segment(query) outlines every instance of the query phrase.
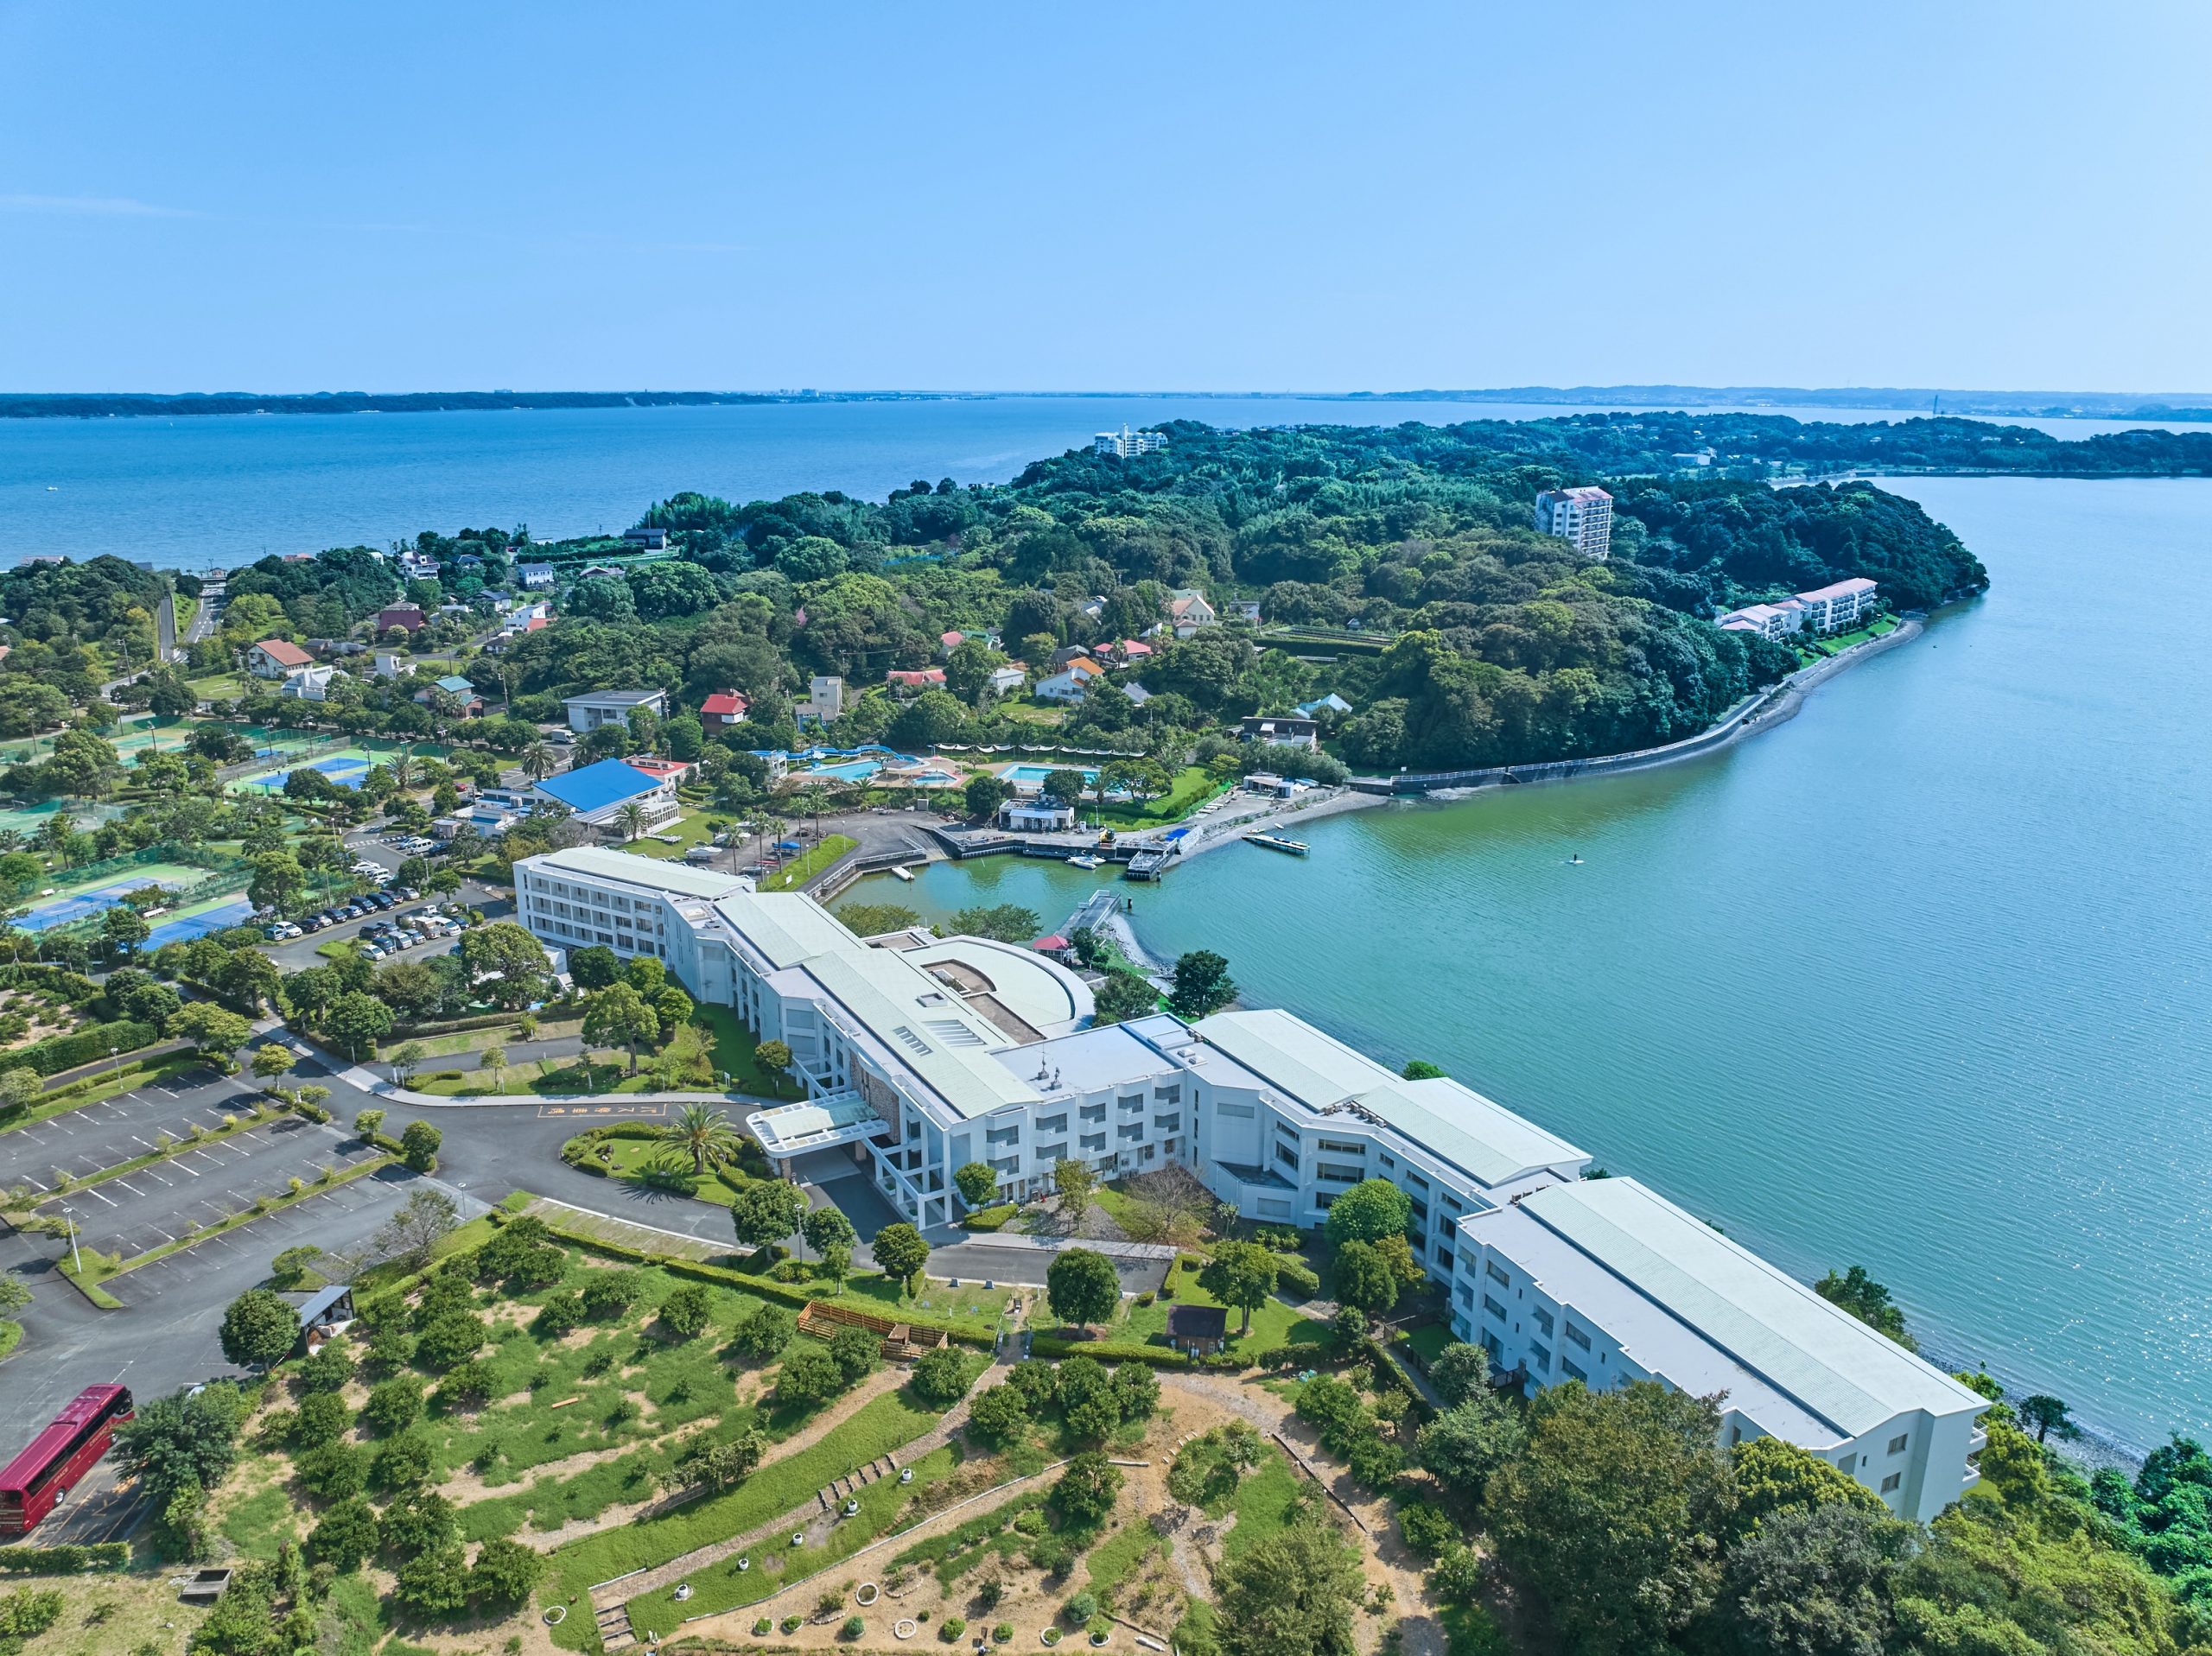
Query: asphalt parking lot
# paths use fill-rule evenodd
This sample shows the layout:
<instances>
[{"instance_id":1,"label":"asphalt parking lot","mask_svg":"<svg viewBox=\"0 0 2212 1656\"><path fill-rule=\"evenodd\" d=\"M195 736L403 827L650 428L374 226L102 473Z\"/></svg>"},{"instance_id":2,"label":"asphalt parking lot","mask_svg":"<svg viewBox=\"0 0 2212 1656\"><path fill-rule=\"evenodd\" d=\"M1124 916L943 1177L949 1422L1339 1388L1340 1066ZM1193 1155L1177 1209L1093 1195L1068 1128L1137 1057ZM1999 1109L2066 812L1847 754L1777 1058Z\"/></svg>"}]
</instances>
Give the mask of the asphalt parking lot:
<instances>
[{"instance_id":1,"label":"asphalt parking lot","mask_svg":"<svg viewBox=\"0 0 2212 1656\"><path fill-rule=\"evenodd\" d=\"M313 1185L326 1166L342 1170L379 1153L348 1133L288 1115L181 1152L157 1164L71 1192L61 1203L74 1217L79 1234L86 1244L128 1258L177 1239L196 1226L211 1223L246 1209L258 1198L283 1196L294 1177Z\"/></svg>"},{"instance_id":2,"label":"asphalt parking lot","mask_svg":"<svg viewBox=\"0 0 2212 1656\"><path fill-rule=\"evenodd\" d=\"M194 1125L210 1129L219 1126L226 1113L243 1114L251 1109L252 1091L237 1081L202 1069L0 1134L0 1190L22 1185L36 1192L52 1189L58 1171L66 1171L76 1177L153 1152L160 1146L160 1134L181 1140Z\"/></svg>"}]
</instances>

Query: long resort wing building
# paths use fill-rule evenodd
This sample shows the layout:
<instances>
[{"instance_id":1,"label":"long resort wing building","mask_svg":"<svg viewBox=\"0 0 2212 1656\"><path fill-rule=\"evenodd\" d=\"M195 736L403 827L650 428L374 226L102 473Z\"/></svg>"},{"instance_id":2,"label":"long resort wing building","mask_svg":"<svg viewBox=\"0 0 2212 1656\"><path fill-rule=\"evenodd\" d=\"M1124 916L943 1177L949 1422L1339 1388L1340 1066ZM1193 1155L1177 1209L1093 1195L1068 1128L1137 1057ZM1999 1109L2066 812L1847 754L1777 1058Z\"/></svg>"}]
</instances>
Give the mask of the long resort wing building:
<instances>
[{"instance_id":1,"label":"long resort wing building","mask_svg":"<svg viewBox=\"0 0 2212 1656\"><path fill-rule=\"evenodd\" d=\"M1906 1517L1929 1520L1974 1482L1982 1398L1630 1178L1587 1177L1588 1154L1453 1080L1409 1081L1285 1012L1237 1010L1189 1024L1166 1013L1096 1027L1090 991L1077 975L1041 954L990 940L903 932L863 941L806 895L757 893L749 880L588 847L528 858L515 866L520 919L549 946L597 945L659 959L698 1000L730 1007L760 1039L785 1042L809 1100L753 1113L746 1124L780 1166L823 1152L851 1157L897 1209L923 1228L951 1225L965 1209L952 1177L972 1161L993 1167L1000 1201L1043 1194L1062 1158L1082 1160L1109 1177L1183 1164L1247 1218L1306 1228L1320 1223L1336 1195L1368 1177L1389 1180L1409 1197L1416 1256L1447 1298L1454 1335L1487 1348L1498 1373L1530 1388L1573 1380L1599 1388L1645 1377L1722 1401L1724 1442L1776 1435L1826 1457Z\"/></svg>"}]
</instances>

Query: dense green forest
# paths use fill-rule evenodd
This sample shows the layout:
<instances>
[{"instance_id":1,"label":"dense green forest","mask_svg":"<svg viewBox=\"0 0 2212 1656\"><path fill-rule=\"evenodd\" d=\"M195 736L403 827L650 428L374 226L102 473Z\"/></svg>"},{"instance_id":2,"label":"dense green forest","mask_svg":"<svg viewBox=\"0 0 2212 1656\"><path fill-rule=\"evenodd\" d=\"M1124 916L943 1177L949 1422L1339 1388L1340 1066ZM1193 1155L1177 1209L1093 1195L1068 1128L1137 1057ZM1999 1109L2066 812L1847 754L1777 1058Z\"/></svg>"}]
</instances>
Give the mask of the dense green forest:
<instances>
[{"instance_id":1,"label":"dense green forest","mask_svg":"<svg viewBox=\"0 0 2212 1656\"><path fill-rule=\"evenodd\" d=\"M1353 766L1448 768L1605 754L1690 735L1797 664L1792 650L1710 625L1720 609L1859 574L1876 578L1892 608L1923 608L1987 584L1980 562L1913 504L1862 482L1777 488L1738 471L1757 454L1815 458L1910 431L1919 454L1994 435L2006 452L2045 440L1972 422L1910 422L1900 427L1805 426L1784 418L1675 416L1238 431L1177 422L1166 451L1130 461L1079 450L1035 463L1002 486L918 481L877 503L829 491L743 504L683 493L649 507L644 524L670 530L677 556L622 561L619 572L568 582L556 624L517 643L499 676L524 717L551 717L555 696L582 688L656 683L691 702L720 688L746 692L755 714L724 746L787 746L797 739L790 707L813 673L879 686L886 671L937 664L946 631L977 634L945 662L949 683L908 703L868 695L830 730L834 739L918 745L1014 739L1038 727L986 688L991 669L1011 657L1041 676L1058 649L1141 638L1164 622L1176 591L1203 590L1229 620L1236 600L1257 602L1261 616L1172 638L1073 711L1061 738L1176 761L1243 714L1275 713L1333 692L1354 710L1329 730L1332 749ZM493 619L492 598L519 558L553 562L572 578L608 542L543 543L489 529L420 535L409 549L438 562L437 578L408 581L369 549L339 549L311 560L266 559L232 576L230 616L194 667L223 666L254 636L337 637L397 596L463 610L439 619L430 642L458 642ZM6 593L20 638L55 644L113 638L159 589L157 579L112 558L17 570ZM1591 564L1531 526L1532 498L1541 488L1603 479L1618 498L1611 560ZM419 723L399 698L345 688L321 715L364 731ZM1719 447L1715 464L1687 474L1673 458L1695 442ZM245 713L282 714L256 688ZM1139 682L1152 698L1140 706L1115 689Z\"/></svg>"}]
</instances>

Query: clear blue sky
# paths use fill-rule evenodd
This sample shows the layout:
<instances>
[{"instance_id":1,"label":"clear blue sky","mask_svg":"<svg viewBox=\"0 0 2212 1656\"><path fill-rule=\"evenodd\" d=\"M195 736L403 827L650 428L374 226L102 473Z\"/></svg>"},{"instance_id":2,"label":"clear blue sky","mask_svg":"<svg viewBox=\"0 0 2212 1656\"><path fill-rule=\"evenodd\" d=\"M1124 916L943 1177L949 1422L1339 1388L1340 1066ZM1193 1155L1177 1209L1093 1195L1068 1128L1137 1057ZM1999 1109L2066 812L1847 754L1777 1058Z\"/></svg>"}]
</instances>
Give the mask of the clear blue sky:
<instances>
[{"instance_id":1,"label":"clear blue sky","mask_svg":"<svg viewBox=\"0 0 2212 1656\"><path fill-rule=\"evenodd\" d=\"M575 388L1372 389L1653 381L2111 390L2212 389L2212 334L2202 308L2212 240L2212 150L2203 130L2212 8L2198 4L1084 5L130 4L0 0L0 389L23 390Z\"/></svg>"}]
</instances>

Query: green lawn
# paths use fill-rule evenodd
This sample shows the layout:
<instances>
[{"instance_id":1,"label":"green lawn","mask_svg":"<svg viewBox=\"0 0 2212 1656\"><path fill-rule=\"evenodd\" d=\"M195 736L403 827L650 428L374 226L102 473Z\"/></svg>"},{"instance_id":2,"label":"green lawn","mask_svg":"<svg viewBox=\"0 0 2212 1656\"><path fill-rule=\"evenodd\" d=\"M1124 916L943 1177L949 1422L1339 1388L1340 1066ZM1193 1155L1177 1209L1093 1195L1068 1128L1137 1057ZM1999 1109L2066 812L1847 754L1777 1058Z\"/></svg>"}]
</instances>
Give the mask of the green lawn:
<instances>
[{"instance_id":1,"label":"green lawn","mask_svg":"<svg viewBox=\"0 0 2212 1656\"><path fill-rule=\"evenodd\" d=\"M683 1620L757 1602L779 1591L785 1582L797 1582L839 1561L898 1526L910 1503L921 1492L954 1470L961 1459L957 1449L945 1445L912 1462L913 1482L902 1486L894 1476L868 1485L857 1494L861 1512L837 1523L820 1546L762 1548L751 1570L740 1572L733 1558L691 1578L692 1597L680 1605L672 1598L672 1585L632 1601L627 1608L632 1625L643 1637L675 1632Z\"/></svg>"},{"instance_id":2,"label":"green lawn","mask_svg":"<svg viewBox=\"0 0 2212 1656\"><path fill-rule=\"evenodd\" d=\"M649 1171L664 1170L690 1174L690 1159L679 1147L652 1139L603 1139L602 1146L612 1153L607 1164L619 1181L650 1183L642 1176ZM710 1167L695 1191L696 1198L726 1207L734 1201L746 1176L734 1167Z\"/></svg>"},{"instance_id":3,"label":"green lawn","mask_svg":"<svg viewBox=\"0 0 2212 1656\"><path fill-rule=\"evenodd\" d=\"M202 700L217 701L236 700L245 694L245 684L236 674L219 674L187 681L188 688Z\"/></svg>"},{"instance_id":4,"label":"green lawn","mask_svg":"<svg viewBox=\"0 0 2212 1656\"><path fill-rule=\"evenodd\" d=\"M798 889L857 846L857 841L839 834L826 836L818 845L766 879L760 889L767 891L786 891Z\"/></svg>"},{"instance_id":5,"label":"green lawn","mask_svg":"<svg viewBox=\"0 0 2212 1656\"><path fill-rule=\"evenodd\" d=\"M1426 1362L1433 1362L1453 1340L1449 1325L1436 1322L1414 1329L1406 1336L1406 1344Z\"/></svg>"},{"instance_id":6,"label":"green lawn","mask_svg":"<svg viewBox=\"0 0 2212 1656\"><path fill-rule=\"evenodd\" d=\"M478 1050L493 1045L508 1046L523 1039L512 1025L499 1025L419 1039L418 1043L423 1049L426 1061ZM581 1018L541 1022L532 1041L546 1041L577 1036L582 1029ZM409 1042L387 1040L380 1047L378 1056L388 1061L394 1050Z\"/></svg>"},{"instance_id":7,"label":"green lawn","mask_svg":"<svg viewBox=\"0 0 2212 1656\"><path fill-rule=\"evenodd\" d=\"M623 845L620 848L633 854L658 860L680 859L690 848L709 842L719 828L728 826L728 815L697 809L683 813L675 822L657 831L677 841L671 845L656 837L641 838Z\"/></svg>"},{"instance_id":8,"label":"green lawn","mask_svg":"<svg viewBox=\"0 0 2212 1656\"><path fill-rule=\"evenodd\" d=\"M1243 1313L1233 1309L1230 1313L1230 1353L1255 1361L1262 1355L1294 1345L1320 1345L1328 1337L1325 1325L1302 1315L1293 1305L1280 1298L1274 1297L1253 1312L1249 1334L1239 1334ZM1175 1299L1160 1298L1147 1307L1128 1302L1125 1317L1111 1330L1108 1337L1165 1345L1167 1313L1174 1303L1213 1306L1221 1303L1198 1286L1197 1275L1178 1270L1173 1276Z\"/></svg>"},{"instance_id":9,"label":"green lawn","mask_svg":"<svg viewBox=\"0 0 2212 1656\"><path fill-rule=\"evenodd\" d=\"M1198 806L1232 784L1215 777L1204 766L1186 766L1176 775L1171 791L1139 807L1109 801L1103 809L1087 799L1084 809L1087 817L1098 816L1110 826L1143 828L1164 825L1182 820Z\"/></svg>"},{"instance_id":10,"label":"green lawn","mask_svg":"<svg viewBox=\"0 0 2212 1656\"><path fill-rule=\"evenodd\" d=\"M537 1601L547 1607L582 1596L588 1586L630 1572L658 1566L703 1545L743 1532L798 1507L823 1487L930 1431L940 1416L899 1391L878 1398L857 1412L828 1438L791 1456L767 1462L735 1488L625 1526L585 1538L550 1554L551 1570ZM566 1649L590 1649L597 1636L589 1616L572 1612L553 1633L554 1643Z\"/></svg>"},{"instance_id":11,"label":"green lawn","mask_svg":"<svg viewBox=\"0 0 2212 1656\"><path fill-rule=\"evenodd\" d=\"M728 1007L702 1004L695 1010L693 1021L709 1033L713 1047L710 1061L716 1071L729 1074L734 1089L795 1100L802 1094L798 1085L787 1076L771 1076L753 1056L760 1038Z\"/></svg>"}]
</instances>

